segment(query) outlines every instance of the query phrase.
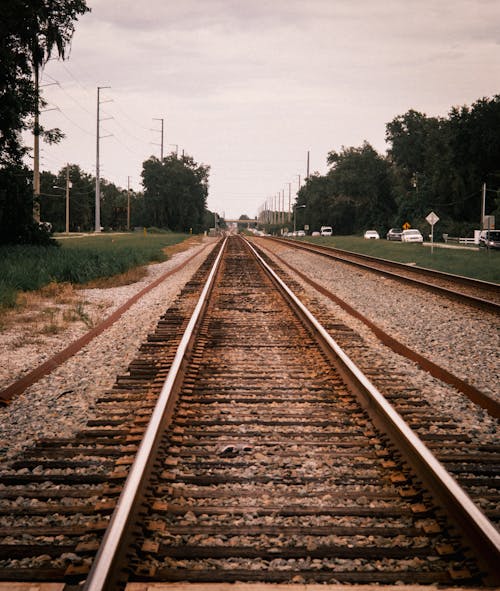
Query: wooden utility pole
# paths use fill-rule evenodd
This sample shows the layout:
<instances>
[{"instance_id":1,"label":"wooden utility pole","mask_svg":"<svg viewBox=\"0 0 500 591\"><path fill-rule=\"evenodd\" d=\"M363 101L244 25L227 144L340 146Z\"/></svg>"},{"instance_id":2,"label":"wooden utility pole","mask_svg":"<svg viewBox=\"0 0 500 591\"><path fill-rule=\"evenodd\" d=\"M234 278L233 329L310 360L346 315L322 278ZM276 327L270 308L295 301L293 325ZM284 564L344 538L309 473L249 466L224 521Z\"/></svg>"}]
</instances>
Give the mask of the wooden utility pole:
<instances>
[{"instance_id":1,"label":"wooden utility pole","mask_svg":"<svg viewBox=\"0 0 500 591\"><path fill-rule=\"evenodd\" d=\"M69 163L67 163L66 170L66 221L65 230L66 234L69 234L69 228L70 210L69 191L70 191L69 168Z\"/></svg>"},{"instance_id":2,"label":"wooden utility pole","mask_svg":"<svg viewBox=\"0 0 500 591\"><path fill-rule=\"evenodd\" d=\"M126 178L128 179L127 184L127 228L130 232L130 175Z\"/></svg>"},{"instance_id":3,"label":"wooden utility pole","mask_svg":"<svg viewBox=\"0 0 500 591\"><path fill-rule=\"evenodd\" d=\"M33 168L33 220L38 223L40 222L40 192L39 149L39 138L40 134L39 119L39 69L37 64L34 64L35 97L34 131L34 146L33 155L34 159Z\"/></svg>"}]
</instances>

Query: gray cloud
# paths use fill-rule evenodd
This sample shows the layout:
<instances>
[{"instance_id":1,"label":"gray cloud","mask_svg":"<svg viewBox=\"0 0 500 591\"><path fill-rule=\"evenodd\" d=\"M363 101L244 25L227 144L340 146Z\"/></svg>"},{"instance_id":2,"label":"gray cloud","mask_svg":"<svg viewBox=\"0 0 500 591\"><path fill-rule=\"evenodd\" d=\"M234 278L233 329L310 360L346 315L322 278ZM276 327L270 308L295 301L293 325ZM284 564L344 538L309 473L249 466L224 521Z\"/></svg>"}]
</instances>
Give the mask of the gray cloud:
<instances>
[{"instance_id":1,"label":"gray cloud","mask_svg":"<svg viewBox=\"0 0 500 591\"><path fill-rule=\"evenodd\" d=\"M107 124L117 136L103 145L103 166L110 179L123 184L130 173L138 180L142 159L156 150L157 134L150 131L152 117L166 116L168 141L174 142L213 167L209 207L234 214L255 214L256 207L286 182L304 172L305 152L311 148L312 167L324 172L327 152L343 145L358 145L365 139L383 151L385 123L412 107L434 115L445 115L453 104L463 104L499 91L496 81L500 52L500 4L495 0L264 0L143 0L88 0L93 12L78 22L70 59L66 66L50 61L46 72L62 82L67 92L94 113L96 84L111 84L109 95L115 100L105 108L116 119ZM50 86L45 95L63 110L45 115L71 131L62 146L47 148L46 156L62 166L67 160L93 162L92 117ZM66 118L70 118L88 130L89 142ZM138 142L125 135L119 124L139 138Z\"/></svg>"}]
</instances>

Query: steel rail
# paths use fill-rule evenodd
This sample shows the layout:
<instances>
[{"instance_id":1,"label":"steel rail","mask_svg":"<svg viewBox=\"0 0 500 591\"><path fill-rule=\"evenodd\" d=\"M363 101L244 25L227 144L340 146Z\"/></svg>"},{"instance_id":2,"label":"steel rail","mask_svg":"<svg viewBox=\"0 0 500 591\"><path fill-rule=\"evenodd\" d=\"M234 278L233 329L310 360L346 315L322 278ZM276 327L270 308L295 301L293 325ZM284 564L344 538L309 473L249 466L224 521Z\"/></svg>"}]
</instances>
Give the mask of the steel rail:
<instances>
[{"instance_id":1,"label":"steel rail","mask_svg":"<svg viewBox=\"0 0 500 591\"><path fill-rule=\"evenodd\" d=\"M83 589L87 591L108 591L114 587L119 579L119 572L122 568L120 561L124 554L124 538L126 530L134 519L141 500L141 481L146 478L151 468L151 464L163 432L162 423L172 404L173 393L188 353L192 346L193 336L199 323L220 264L227 241L227 237L224 241L181 340L175 356L160 393L151 418L134 460L108 527Z\"/></svg>"},{"instance_id":2,"label":"steel rail","mask_svg":"<svg viewBox=\"0 0 500 591\"><path fill-rule=\"evenodd\" d=\"M246 241L249 247L273 280L279 286L286 297L307 321L321 341L332 351L346 371L349 381L363 398L365 408L374 418L376 423L382 427L405 453L413 468L443 505L450 516L471 543L479 562L483 564L492 578L491 584L500 584L500 576L497 569L500 562L500 534L494 526L432 453L379 391L349 357L314 316L268 264L250 243Z\"/></svg>"},{"instance_id":3,"label":"steel rail","mask_svg":"<svg viewBox=\"0 0 500 591\"><path fill-rule=\"evenodd\" d=\"M498 313L500 309L500 304L489 300L459 292L434 284L425 282L414 277L404 276L386 269L377 268L370 266L369 262L385 265L412 274L417 274L461 284L470 288L489 289L500 294L500 286L496 284L466 277L433 270L422 267L414 267L401 263L371 256L314 244L286 240L269 237L265 238L271 240L323 256L336 259L347 264L351 264L374 273L383 274L395 280L414 284L428 290L443 294L450 298L490 311Z\"/></svg>"},{"instance_id":4,"label":"steel rail","mask_svg":"<svg viewBox=\"0 0 500 591\"><path fill-rule=\"evenodd\" d=\"M380 341L397 353L418 364L422 369L438 379L452 386L465 395L472 401L483 408L494 418L500 419L500 403L471 384L435 363L428 358L400 342L356 309L302 272L293 266L279 254L273 253L276 258L285 266L320 293L338 305L355 318L370 328Z\"/></svg>"}]
</instances>

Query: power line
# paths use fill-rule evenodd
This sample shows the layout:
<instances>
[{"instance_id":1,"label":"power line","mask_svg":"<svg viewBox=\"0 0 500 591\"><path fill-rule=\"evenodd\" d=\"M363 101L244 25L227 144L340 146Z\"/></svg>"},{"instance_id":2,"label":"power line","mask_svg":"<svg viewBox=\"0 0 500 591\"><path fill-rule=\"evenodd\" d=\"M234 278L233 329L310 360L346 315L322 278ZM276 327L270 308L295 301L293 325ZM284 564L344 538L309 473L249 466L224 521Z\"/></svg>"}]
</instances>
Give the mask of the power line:
<instances>
[{"instance_id":1,"label":"power line","mask_svg":"<svg viewBox=\"0 0 500 591\"><path fill-rule=\"evenodd\" d=\"M64 111L59 108L60 113L77 128L84 133L91 136L94 136L94 133L87 130L82 127L77 123L70 118Z\"/></svg>"}]
</instances>

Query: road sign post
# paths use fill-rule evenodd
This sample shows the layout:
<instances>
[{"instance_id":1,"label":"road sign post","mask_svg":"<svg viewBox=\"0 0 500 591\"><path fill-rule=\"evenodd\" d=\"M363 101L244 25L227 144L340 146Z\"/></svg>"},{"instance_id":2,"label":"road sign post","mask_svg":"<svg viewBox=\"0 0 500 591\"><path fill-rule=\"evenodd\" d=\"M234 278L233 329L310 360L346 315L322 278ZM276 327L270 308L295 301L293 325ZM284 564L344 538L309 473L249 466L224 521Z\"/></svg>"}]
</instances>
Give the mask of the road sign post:
<instances>
[{"instance_id":1,"label":"road sign post","mask_svg":"<svg viewBox=\"0 0 500 591\"><path fill-rule=\"evenodd\" d=\"M433 253L433 232L434 226L439 220L439 218L432 210L431 213L425 218L427 222L431 225L431 256Z\"/></svg>"}]
</instances>

